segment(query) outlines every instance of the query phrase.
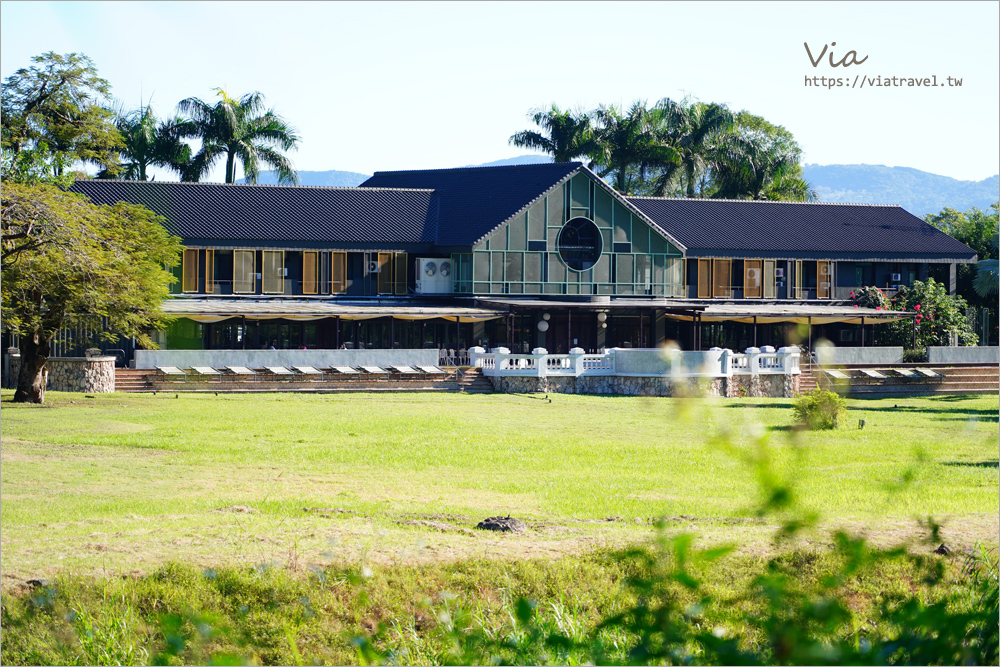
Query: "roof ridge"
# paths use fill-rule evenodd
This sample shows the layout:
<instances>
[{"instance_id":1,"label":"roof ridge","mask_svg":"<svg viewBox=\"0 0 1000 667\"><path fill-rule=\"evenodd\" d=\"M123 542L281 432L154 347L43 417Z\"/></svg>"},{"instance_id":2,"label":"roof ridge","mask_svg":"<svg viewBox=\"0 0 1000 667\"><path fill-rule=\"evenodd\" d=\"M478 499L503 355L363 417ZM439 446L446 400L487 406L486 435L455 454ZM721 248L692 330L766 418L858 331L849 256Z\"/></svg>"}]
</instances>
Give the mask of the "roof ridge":
<instances>
[{"instance_id":1,"label":"roof ridge","mask_svg":"<svg viewBox=\"0 0 1000 667\"><path fill-rule=\"evenodd\" d=\"M828 202L820 201L808 202L777 200L756 200L708 198L666 197L644 196L638 196L628 195L626 199L635 199L665 201L710 202L724 202L768 204L788 204L811 205L859 206L872 207L899 208L903 207L899 204L876 204L856 202Z\"/></svg>"},{"instance_id":2,"label":"roof ridge","mask_svg":"<svg viewBox=\"0 0 1000 667\"><path fill-rule=\"evenodd\" d=\"M76 179L76 182L86 183L91 182L154 185L189 186L211 186L292 189L307 189L349 191L391 191L414 192L436 192L433 188L370 187L327 186L305 185L268 184L228 183L169 181L143 181L123 179L111 179L90 178L86 179Z\"/></svg>"},{"instance_id":3,"label":"roof ridge","mask_svg":"<svg viewBox=\"0 0 1000 667\"><path fill-rule=\"evenodd\" d=\"M508 165L486 165L432 169L410 169L381 171L377 171L372 175L385 174L416 173L482 170L494 170L524 168L550 167L555 166L568 166L572 165L583 166L583 163L574 161L562 163L553 162L545 163L535 163Z\"/></svg>"}]
</instances>

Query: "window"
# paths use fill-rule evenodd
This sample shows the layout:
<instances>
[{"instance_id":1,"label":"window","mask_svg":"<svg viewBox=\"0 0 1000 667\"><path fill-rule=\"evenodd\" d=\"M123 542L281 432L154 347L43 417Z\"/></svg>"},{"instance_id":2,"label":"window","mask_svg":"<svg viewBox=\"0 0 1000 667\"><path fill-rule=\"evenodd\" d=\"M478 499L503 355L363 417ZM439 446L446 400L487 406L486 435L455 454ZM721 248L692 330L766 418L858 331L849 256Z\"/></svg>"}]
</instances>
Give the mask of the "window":
<instances>
[{"instance_id":1,"label":"window","mask_svg":"<svg viewBox=\"0 0 1000 667\"><path fill-rule=\"evenodd\" d=\"M817 299L830 299L831 285L832 269L831 262L827 261L817 261Z\"/></svg>"},{"instance_id":2,"label":"window","mask_svg":"<svg viewBox=\"0 0 1000 667\"><path fill-rule=\"evenodd\" d=\"M256 289L255 262L255 251L249 250L235 250L233 253L233 292L238 294L255 293Z\"/></svg>"},{"instance_id":3,"label":"window","mask_svg":"<svg viewBox=\"0 0 1000 667\"><path fill-rule=\"evenodd\" d=\"M331 252L331 293L335 294L339 294L346 291L346 252Z\"/></svg>"},{"instance_id":4,"label":"window","mask_svg":"<svg viewBox=\"0 0 1000 667\"><path fill-rule=\"evenodd\" d=\"M199 276L198 258L199 253L198 250L185 249L183 255L182 291L185 293L196 293L200 290L198 288Z\"/></svg>"},{"instance_id":5,"label":"window","mask_svg":"<svg viewBox=\"0 0 1000 667\"><path fill-rule=\"evenodd\" d=\"M804 298L803 293L803 277L804 273L802 260L794 260L794 286L792 292L792 297L796 299L800 299Z\"/></svg>"},{"instance_id":6,"label":"window","mask_svg":"<svg viewBox=\"0 0 1000 667\"><path fill-rule=\"evenodd\" d=\"M776 260L763 260L763 267L764 279L763 288L763 298L775 298L776 294Z\"/></svg>"},{"instance_id":7,"label":"window","mask_svg":"<svg viewBox=\"0 0 1000 667\"><path fill-rule=\"evenodd\" d=\"M715 259L713 262L713 297L720 298L732 298L732 278L731 280L732 262L730 259Z\"/></svg>"},{"instance_id":8,"label":"window","mask_svg":"<svg viewBox=\"0 0 1000 667\"><path fill-rule=\"evenodd\" d=\"M302 294L318 294L318 265L319 253L314 251L303 251L303 258L302 281Z\"/></svg>"},{"instance_id":9,"label":"window","mask_svg":"<svg viewBox=\"0 0 1000 667\"><path fill-rule=\"evenodd\" d=\"M600 231L592 221L586 218L578 217L566 222L559 234L557 244L558 251L561 258L570 269L581 271L591 268L598 260L601 254L603 243Z\"/></svg>"},{"instance_id":10,"label":"window","mask_svg":"<svg viewBox=\"0 0 1000 667\"><path fill-rule=\"evenodd\" d=\"M763 290L763 271L762 260L748 260L744 260L744 298L761 298Z\"/></svg>"},{"instance_id":11,"label":"window","mask_svg":"<svg viewBox=\"0 0 1000 667\"><path fill-rule=\"evenodd\" d=\"M395 257L394 274L395 289L394 292L396 296L407 296L407 253L396 253ZM441 267L442 275L448 275L446 271L450 273L453 270L450 264L443 263Z\"/></svg>"},{"instance_id":12,"label":"window","mask_svg":"<svg viewBox=\"0 0 1000 667\"><path fill-rule=\"evenodd\" d=\"M284 251L273 251L265 250L262 254L262 293L269 294L280 294L284 293Z\"/></svg>"}]
</instances>

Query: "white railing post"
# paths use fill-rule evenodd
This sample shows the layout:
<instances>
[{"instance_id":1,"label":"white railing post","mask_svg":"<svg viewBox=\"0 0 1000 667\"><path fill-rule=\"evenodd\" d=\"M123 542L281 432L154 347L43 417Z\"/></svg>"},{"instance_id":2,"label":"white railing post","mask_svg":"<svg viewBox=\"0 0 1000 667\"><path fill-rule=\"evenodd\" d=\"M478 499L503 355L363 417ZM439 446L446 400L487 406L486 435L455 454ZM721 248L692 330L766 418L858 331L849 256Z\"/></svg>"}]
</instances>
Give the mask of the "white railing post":
<instances>
[{"instance_id":1,"label":"white railing post","mask_svg":"<svg viewBox=\"0 0 1000 667\"><path fill-rule=\"evenodd\" d=\"M547 349L540 347L532 349L532 354L534 358L536 369L536 373L537 377L542 378L547 377L547 358L548 353Z\"/></svg>"},{"instance_id":2,"label":"white railing post","mask_svg":"<svg viewBox=\"0 0 1000 667\"><path fill-rule=\"evenodd\" d=\"M570 359L572 372L573 372L574 376L579 377L584 374L584 363L583 363L585 352L582 348L574 347L569 350Z\"/></svg>"},{"instance_id":3,"label":"white railing post","mask_svg":"<svg viewBox=\"0 0 1000 667\"><path fill-rule=\"evenodd\" d=\"M756 347L749 347L744 351L748 358L748 371L750 375L760 375L759 357L761 350Z\"/></svg>"},{"instance_id":4,"label":"white railing post","mask_svg":"<svg viewBox=\"0 0 1000 667\"><path fill-rule=\"evenodd\" d=\"M482 356L486 353L485 349L479 346L476 346L469 348L468 353L470 364L473 367L482 368L483 363L482 360Z\"/></svg>"}]
</instances>

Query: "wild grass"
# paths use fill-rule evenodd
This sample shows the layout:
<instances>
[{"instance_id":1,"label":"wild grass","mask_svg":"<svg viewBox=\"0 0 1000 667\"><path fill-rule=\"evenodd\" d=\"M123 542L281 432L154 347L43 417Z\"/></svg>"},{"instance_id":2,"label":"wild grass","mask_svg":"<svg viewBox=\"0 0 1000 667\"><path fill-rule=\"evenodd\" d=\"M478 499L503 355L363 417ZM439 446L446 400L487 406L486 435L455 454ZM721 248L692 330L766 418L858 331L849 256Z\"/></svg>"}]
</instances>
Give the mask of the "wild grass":
<instances>
[{"instance_id":1,"label":"wild grass","mask_svg":"<svg viewBox=\"0 0 1000 667\"><path fill-rule=\"evenodd\" d=\"M651 519L673 516L676 529L697 529L708 540L737 539L742 545L766 547L770 530L752 517L761 500L759 480L744 461L762 435L770 441L771 466L780 474L793 474L798 498L832 525L866 528L892 537L911 536L915 517L933 516L946 522L946 537L963 546L995 540L998 500L997 397L944 397L850 401L844 426L827 432L792 432L795 419L789 400L684 400L551 395L551 402L522 396L402 395L98 395L49 394L46 406L3 405L1 518L5 581L51 574L64 568L96 573L146 572L180 556L201 566L269 562L304 565L338 560L427 561L485 556L554 557L602 546L619 547L649 536ZM507 540L400 524L407 519L431 520L466 528L494 514L510 514L530 522L530 534Z\"/></svg>"}]
</instances>

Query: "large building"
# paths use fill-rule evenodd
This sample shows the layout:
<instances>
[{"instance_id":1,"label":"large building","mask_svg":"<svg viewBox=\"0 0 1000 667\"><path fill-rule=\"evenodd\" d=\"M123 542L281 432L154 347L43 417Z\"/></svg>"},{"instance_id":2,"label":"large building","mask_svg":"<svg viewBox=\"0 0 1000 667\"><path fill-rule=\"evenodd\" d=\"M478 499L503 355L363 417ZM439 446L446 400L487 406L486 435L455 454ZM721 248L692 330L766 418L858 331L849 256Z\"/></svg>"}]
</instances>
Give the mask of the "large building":
<instances>
[{"instance_id":1,"label":"large building","mask_svg":"<svg viewBox=\"0 0 1000 667\"><path fill-rule=\"evenodd\" d=\"M887 314L854 308L848 301L852 289L872 284L891 291L932 275L954 288L956 264L976 261L974 251L896 206L625 197L580 163L377 173L358 188L336 188L81 180L71 188L98 203L133 202L161 214L186 248L173 297L164 307L178 318L161 337L161 347L172 349L347 348L458 348L504 346L521 352L540 346L557 353L573 348L652 347L670 339L689 349L801 342L801 324L842 345L872 344L872 327Z\"/></svg>"}]
</instances>

